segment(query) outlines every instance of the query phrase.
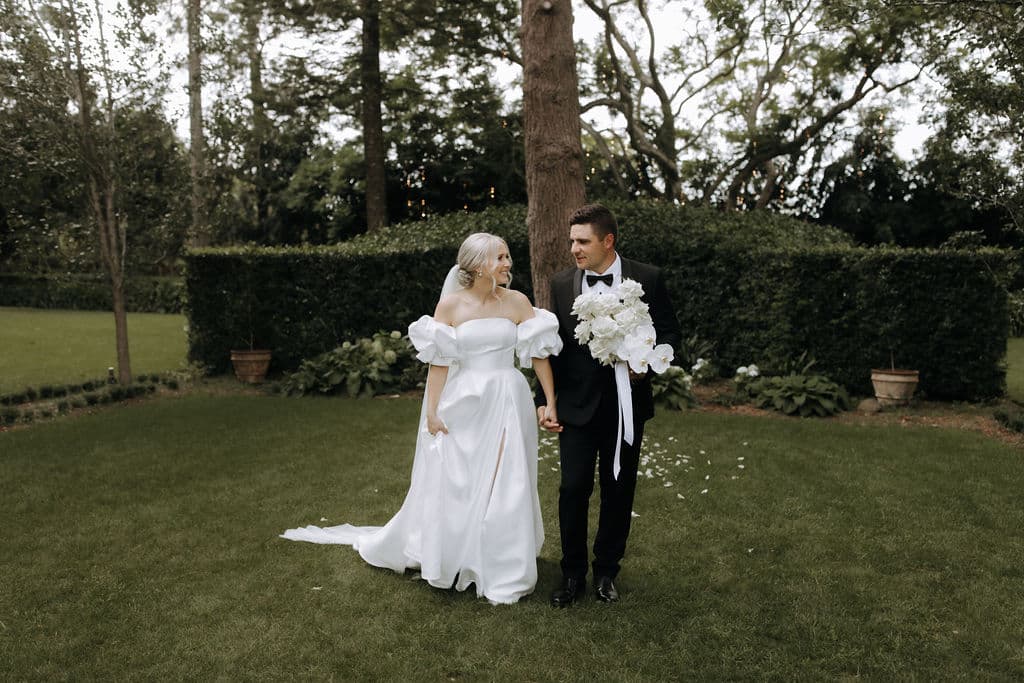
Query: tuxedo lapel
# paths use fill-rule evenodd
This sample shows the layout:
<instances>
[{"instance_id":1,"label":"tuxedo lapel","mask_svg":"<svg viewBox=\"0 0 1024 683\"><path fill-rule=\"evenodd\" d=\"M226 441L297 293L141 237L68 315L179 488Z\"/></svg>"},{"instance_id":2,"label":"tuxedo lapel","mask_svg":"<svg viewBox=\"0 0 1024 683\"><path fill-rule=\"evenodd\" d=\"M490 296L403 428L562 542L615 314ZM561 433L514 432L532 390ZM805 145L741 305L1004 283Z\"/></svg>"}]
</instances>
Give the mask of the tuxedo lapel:
<instances>
[{"instance_id":1,"label":"tuxedo lapel","mask_svg":"<svg viewBox=\"0 0 1024 683\"><path fill-rule=\"evenodd\" d=\"M582 294L582 283L584 271L578 268L573 276L572 300L574 301Z\"/></svg>"},{"instance_id":2,"label":"tuxedo lapel","mask_svg":"<svg viewBox=\"0 0 1024 683\"><path fill-rule=\"evenodd\" d=\"M627 279L636 279L633 266L633 262L620 256L619 257L621 261L621 278L623 281Z\"/></svg>"}]
</instances>

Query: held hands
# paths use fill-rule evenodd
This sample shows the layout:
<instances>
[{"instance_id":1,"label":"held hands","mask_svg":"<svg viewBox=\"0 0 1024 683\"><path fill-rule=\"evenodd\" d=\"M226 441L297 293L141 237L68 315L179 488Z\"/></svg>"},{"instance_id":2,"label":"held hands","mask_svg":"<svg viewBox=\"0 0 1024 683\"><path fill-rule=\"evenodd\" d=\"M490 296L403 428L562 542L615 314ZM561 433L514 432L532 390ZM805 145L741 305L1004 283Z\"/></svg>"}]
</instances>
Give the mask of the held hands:
<instances>
[{"instance_id":1,"label":"held hands","mask_svg":"<svg viewBox=\"0 0 1024 683\"><path fill-rule=\"evenodd\" d=\"M448 429L442 420L436 415L427 415L427 431L433 436L440 432L448 435Z\"/></svg>"},{"instance_id":2,"label":"held hands","mask_svg":"<svg viewBox=\"0 0 1024 683\"><path fill-rule=\"evenodd\" d=\"M555 407L551 405L537 407L538 422L541 428L547 431L556 433L563 431L563 427L558 421Z\"/></svg>"}]
</instances>

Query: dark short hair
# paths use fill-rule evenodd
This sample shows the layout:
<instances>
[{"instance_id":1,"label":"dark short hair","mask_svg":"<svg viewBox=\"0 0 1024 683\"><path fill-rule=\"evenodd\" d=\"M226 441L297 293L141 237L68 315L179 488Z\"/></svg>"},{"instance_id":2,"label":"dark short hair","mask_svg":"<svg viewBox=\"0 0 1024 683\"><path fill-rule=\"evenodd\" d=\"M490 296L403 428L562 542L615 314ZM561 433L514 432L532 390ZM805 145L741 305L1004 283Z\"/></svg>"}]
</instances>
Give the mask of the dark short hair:
<instances>
[{"instance_id":1,"label":"dark short hair","mask_svg":"<svg viewBox=\"0 0 1024 683\"><path fill-rule=\"evenodd\" d=\"M573 212L569 220L569 226L591 224L595 232L600 239L604 239L605 235L612 234L617 239L618 226L614 215L611 210L603 205L595 203L582 206Z\"/></svg>"}]
</instances>

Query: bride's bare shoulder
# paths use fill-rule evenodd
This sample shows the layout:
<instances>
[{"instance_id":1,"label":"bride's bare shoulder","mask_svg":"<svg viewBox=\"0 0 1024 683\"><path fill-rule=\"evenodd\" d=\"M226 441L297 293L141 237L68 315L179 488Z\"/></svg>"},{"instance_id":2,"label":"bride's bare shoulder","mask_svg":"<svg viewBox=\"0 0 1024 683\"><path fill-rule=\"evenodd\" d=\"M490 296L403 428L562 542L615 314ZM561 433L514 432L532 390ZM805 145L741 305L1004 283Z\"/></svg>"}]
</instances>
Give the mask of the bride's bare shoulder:
<instances>
[{"instance_id":1,"label":"bride's bare shoulder","mask_svg":"<svg viewBox=\"0 0 1024 683\"><path fill-rule=\"evenodd\" d=\"M459 300L456 293L452 293L444 296L440 299L435 309L434 316L435 320L448 324L452 324L455 318L455 313L459 304Z\"/></svg>"},{"instance_id":2,"label":"bride's bare shoulder","mask_svg":"<svg viewBox=\"0 0 1024 683\"><path fill-rule=\"evenodd\" d=\"M516 316L520 322L526 319L533 317L533 308L529 298L522 292L515 290L506 290L505 301L512 305L517 315Z\"/></svg>"}]
</instances>

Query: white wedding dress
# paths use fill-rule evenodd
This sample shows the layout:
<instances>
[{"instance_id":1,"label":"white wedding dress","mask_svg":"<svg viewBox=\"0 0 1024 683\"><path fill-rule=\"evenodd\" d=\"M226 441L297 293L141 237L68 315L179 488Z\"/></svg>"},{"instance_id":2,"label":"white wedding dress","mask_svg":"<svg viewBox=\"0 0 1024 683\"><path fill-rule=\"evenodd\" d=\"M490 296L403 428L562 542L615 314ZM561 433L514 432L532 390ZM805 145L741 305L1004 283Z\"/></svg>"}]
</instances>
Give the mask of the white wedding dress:
<instances>
[{"instance_id":1,"label":"white wedding dress","mask_svg":"<svg viewBox=\"0 0 1024 683\"><path fill-rule=\"evenodd\" d=\"M531 393L525 377L514 366L515 355L525 368L533 358L545 358L562 350L556 317L549 312L535 308L535 317L519 324L504 318L473 319L453 327L423 316L409 327L409 336L422 362L451 367L438 404L438 415L449 431L432 436L426 431L425 406L421 412L409 491L399 512L384 527L356 527L348 524L324 528L310 526L286 531L281 537L293 540L352 545L367 563L399 572L418 568L421 577L437 588L464 590L473 583L478 594L493 603L513 603L534 590L537 577L536 560L544 539L537 489L537 421Z\"/></svg>"}]
</instances>

